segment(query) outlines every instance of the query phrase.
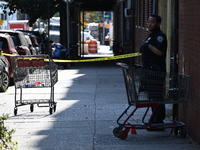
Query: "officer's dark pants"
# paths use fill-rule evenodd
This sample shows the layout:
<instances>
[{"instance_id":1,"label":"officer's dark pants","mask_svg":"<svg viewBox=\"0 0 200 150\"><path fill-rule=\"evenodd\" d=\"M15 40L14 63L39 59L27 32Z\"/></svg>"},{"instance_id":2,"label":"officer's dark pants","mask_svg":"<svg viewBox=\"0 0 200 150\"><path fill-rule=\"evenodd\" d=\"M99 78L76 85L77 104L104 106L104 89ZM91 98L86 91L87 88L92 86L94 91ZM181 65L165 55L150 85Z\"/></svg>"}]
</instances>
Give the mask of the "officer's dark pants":
<instances>
[{"instance_id":1,"label":"officer's dark pants","mask_svg":"<svg viewBox=\"0 0 200 150\"><path fill-rule=\"evenodd\" d=\"M149 96L149 100L155 102L160 101L158 102L162 102L164 99L164 95L165 89L164 91L165 79L165 72L160 72L148 70L146 71L145 69L145 73L142 80L141 81L141 85L142 85L141 89L148 92ZM158 107L154 107L152 108L152 112L154 112L153 118L151 122L152 123L162 123L165 118L165 105L160 103Z\"/></svg>"}]
</instances>

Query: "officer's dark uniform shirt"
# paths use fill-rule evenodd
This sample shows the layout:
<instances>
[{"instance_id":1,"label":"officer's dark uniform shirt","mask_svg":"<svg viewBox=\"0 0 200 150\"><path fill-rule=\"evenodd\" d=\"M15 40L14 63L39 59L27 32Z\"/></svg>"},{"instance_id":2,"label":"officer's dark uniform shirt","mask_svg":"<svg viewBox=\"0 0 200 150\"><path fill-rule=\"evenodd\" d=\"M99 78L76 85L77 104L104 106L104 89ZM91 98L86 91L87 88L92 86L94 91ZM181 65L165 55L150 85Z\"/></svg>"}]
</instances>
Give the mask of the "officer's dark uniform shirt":
<instances>
[{"instance_id":1,"label":"officer's dark uniform shirt","mask_svg":"<svg viewBox=\"0 0 200 150\"><path fill-rule=\"evenodd\" d=\"M159 29L150 34L149 36L145 41L141 48L142 56L142 58L143 66L149 68L154 68L154 70L161 71L165 71L166 69L166 65L165 60L166 56L167 44L167 39L165 34ZM159 56L155 54L148 48L148 44L150 44L157 48L159 50L164 52L165 54L163 56Z\"/></svg>"},{"instance_id":2,"label":"officer's dark uniform shirt","mask_svg":"<svg viewBox=\"0 0 200 150\"><path fill-rule=\"evenodd\" d=\"M147 70L160 71L165 72L166 70L166 65L165 61L166 57L167 43L166 35L159 29L157 30L152 32L141 47L140 50L142 53L142 60L144 69ZM165 80L165 76L162 76L158 78L159 82L151 83L153 82L148 82L149 80L147 79L154 77L155 74L148 74L148 71L147 73L141 81L141 90L147 90L149 94L149 99L154 100L163 100L163 88ZM165 106L164 104L160 104L156 109L155 113L152 120L150 121L153 123L163 123L163 121L165 118ZM159 56L154 53L148 48L148 44L150 44L157 48L159 50L163 52L164 52L164 55L163 56Z\"/></svg>"}]
</instances>

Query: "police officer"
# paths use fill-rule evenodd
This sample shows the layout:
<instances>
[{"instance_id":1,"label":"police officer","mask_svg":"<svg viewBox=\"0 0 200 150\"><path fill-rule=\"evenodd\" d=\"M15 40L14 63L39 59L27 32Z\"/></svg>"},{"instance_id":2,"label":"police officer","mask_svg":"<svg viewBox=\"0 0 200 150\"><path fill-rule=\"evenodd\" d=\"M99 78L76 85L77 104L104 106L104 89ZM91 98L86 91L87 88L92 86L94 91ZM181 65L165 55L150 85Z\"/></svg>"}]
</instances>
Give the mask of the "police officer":
<instances>
[{"instance_id":1,"label":"police officer","mask_svg":"<svg viewBox=\"0 0 200 150\"><path fill-rule=\"evenodd\" d=\"M165 60L166 58L167 42L166 35L160 30L161 18L160 16L156 15L152 15L148 17L147 27L148 29L151 33L140 48L140 50L142 54L142 61L144 69L147 70L157 71L166 72L166 64ZM155 109L155 112L151 123L163 123L163 121L165 118L165 105L163 104L161 104L157 107L151 109ZM152 89L148 91L149 93L149 98L154 100L155 98L156 100L155 94L155 90L151 88ZM163 78L162 80L161 78L163 84L159 85L160 87L160 89L164 89L164 82L165 78ZM163 90L159 91L161 92L161 93L165 91Z\"/></svg>"}]
</instances>

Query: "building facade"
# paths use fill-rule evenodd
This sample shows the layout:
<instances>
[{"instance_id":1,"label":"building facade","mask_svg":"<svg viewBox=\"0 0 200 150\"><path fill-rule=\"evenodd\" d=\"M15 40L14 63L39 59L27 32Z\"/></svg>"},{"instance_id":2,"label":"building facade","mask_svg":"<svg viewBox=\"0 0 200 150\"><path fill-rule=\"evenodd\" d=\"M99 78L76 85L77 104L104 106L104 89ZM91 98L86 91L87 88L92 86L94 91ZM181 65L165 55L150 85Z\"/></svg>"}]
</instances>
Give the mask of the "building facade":
<instances>
[{"instance_id":1,"label":"building facade","mask_svg":"<svg viewBox=\"0 0 200 150\"><path fill-rule=\"evenodd\" d=\"M162 31L166 33L168 41L168 52L166 62L167 60L167 72L175 72L187 74L191 76L190 94L187 103L179 104L176 108L178 115L178 120L183 121L186 125L185 129L187 134L191 136L194 141L200 143L200 121L198 118L200 114L200 100L199 102L200 94L200 81L199 77L200 69L200 52L199 48L200 44L200 39L199 35L200 31L200 21L199 23L200 15L200 1L194 0L187 1L183 0L132 0L133 16L135 23L134 27L135 37L132 39L134 44L133 46L135 51L138 51L141 44L143 40L147 37L149 33L146 28L146 22L149 15L154 13L160 15L162 18L162 22L161 27Z\"/></svg>"},{"instance_id":2,"label":"building facade","mask_svg":"<svg viewBox=\"0 0 200 150\"><path fill-rule=\"evenodd\" d=\"M199 10L200 5L200 1L194 0L187 1L183 0L179 0L179 14L178 18L179 22L179 39L178 43L179 51L179 70L191 75L191 80L190 97L187 103L183 105L181 105L179 109L179 113L180 119L186 122L186 130L188 134L192 136L193 139L199 143L200 143L200 122L199 118L200 112L200 103L199 99L200 97L199 92L200 94L200 87L199 89L200 83L199 75L200 71L200 52L199 48L200 44L200 36L199 38L200 30L200 22L198 21L200 18L200 8Z\"/></svg>"},{"instance_id":3,"label":"building facade","mask_svg":"<svg viewBox=\"0 0 200 150\"><path fill-rule=\"evenodd\" d=\"M3 22L1 26L0 24L0 30L5 30L10 29L8 27L9 21L12 21L17 20L17 13L14 14L9 16L7 12L6 14L4 13L2 8L0 8L0 18ZM3 4L7 4L5 2L1 2L0 0L0 6ZM9 9L5 10L8 11L9 11Z\"/></svg>"}]
</instances>

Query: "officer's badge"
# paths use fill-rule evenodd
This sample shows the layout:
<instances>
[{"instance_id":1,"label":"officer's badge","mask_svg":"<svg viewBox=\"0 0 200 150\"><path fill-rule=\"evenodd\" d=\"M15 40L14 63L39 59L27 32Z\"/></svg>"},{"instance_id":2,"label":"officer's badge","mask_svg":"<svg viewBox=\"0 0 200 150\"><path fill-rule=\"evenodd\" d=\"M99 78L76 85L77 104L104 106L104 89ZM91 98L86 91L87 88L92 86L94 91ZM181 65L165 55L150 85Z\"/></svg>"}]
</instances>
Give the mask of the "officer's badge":
<instances>
[{"instance_id":1,"label":"officer's badge","mask_svg":"<svg viewBox=\"0 0 200 150\"><path fill-rule=\"evenodd\" d=\"M162 36L158 36L157 39L157 41L161 43L162 41L163 43L163 39L164 40Z\"/></svg>"}]
</instances>

